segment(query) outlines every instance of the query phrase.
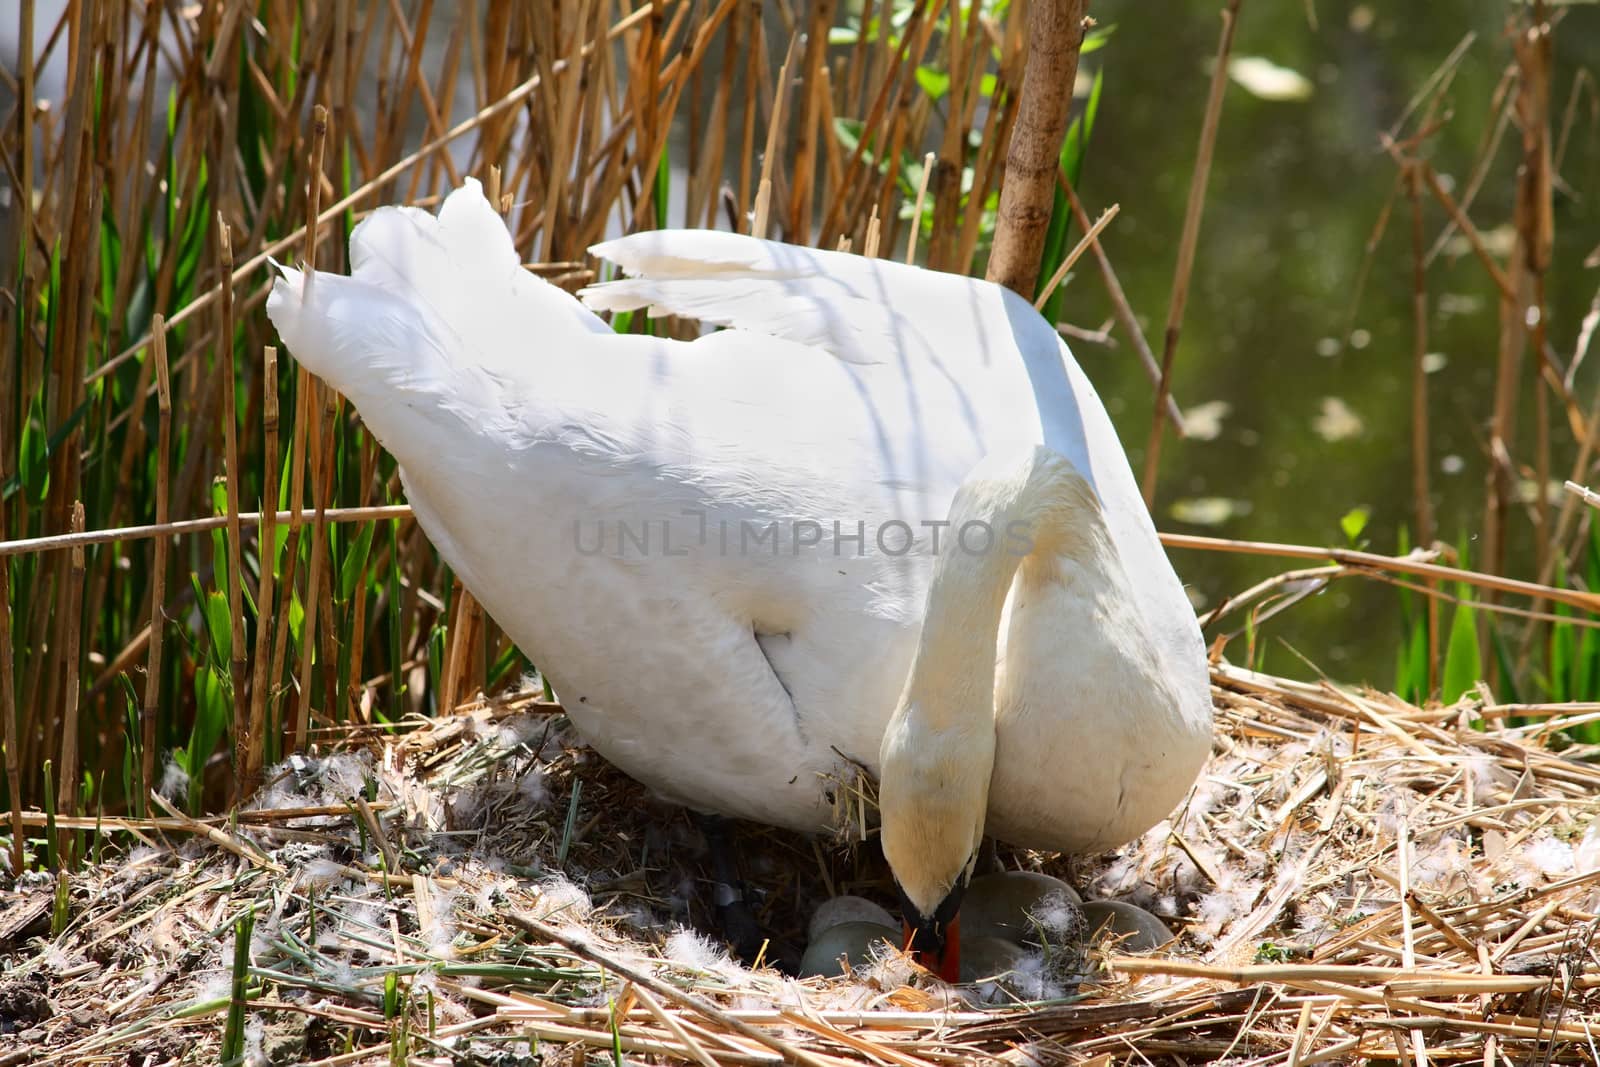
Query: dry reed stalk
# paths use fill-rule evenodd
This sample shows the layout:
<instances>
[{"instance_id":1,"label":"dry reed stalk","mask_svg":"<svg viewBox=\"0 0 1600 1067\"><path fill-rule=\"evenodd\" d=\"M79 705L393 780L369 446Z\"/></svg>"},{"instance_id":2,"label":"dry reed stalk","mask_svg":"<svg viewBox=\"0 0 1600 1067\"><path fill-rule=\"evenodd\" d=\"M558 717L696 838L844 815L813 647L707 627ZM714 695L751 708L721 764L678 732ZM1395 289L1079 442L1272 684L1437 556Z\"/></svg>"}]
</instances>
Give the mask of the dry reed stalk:
<instances>
[{"instance_id":1,"label":"dry reed stalk","mask_svg":"<svg viewBox=\"0 0 1600 1067\"><path fill-rule=\"evenodd\" d=\"M1153 385L1159 389L1161 370L1137 317L1133 311L1109 258L1097 238L1091 245L1107 292L1119 323L1130 340ZM1077 223L1086 233L1092 228L1087 213L1063 170L1058 168L1057 179L1059 185L1067 197ZM1181 411L1169 388L1166 404L1167 417L1180 437L1185 435L1186 431Z\"/></svg>"},{"instance_id":2,"label":"dry reed stalk","mask_svg":"<svg viewBox=\"0 0 1600 1067\"><path fill-rule=\"evenodd\" d=\"M202 518L54 535L0 542L0 557L17 556L116 542L198 534L226 527L230 521L227 515L215 515ZM383 505L327 509L325 517L328 522L345 523L412 517L410 505ZM258 526L270 521L294 531L309 525L304 516L304 509L286 509L273 512L241 512L238 517L241 526Z\"/></svg>"},{"instance_id":3,"label":"dry reed stalk","mask_svg":"<svg viewBox=\"0 0 1600 1067\"><path fill-rule=\"evenodd\" d=\"M18 11L18 33L16 93L16 114L18 127L17 164L14 180L17 191L14 200L19 236L17 254L19 262L18 288L21 308L31 308L31 262L34 245L34 179L36 166L34 156L35 75L35 0L20 0ZM26 330L18 339L26 341Z\"/></svg>"},{"instance_id":4,"label":"dry reed stalk","mask_svg":"<svg viewBox=\"0 0 1600 1067\"><path fill-rule=\"evenodd\" d=\"M440 668L440 690L437 696L437 713L445 715L452 714L459 700L458 691L458 680L462 673L459 662L465 653L466 639L464 633L466 621L464 610L465 600L471 596L457 576L452 580L450 611L445 621L449 639Z\"/></svg>"},{"instance_id":5,"label":"dry reed stalk","mask_svg":"<svg viewBox=\"0 0 1600 1067\"><path fill-rule=\"evenodd\" d=\"M1502 139L1512 117L1518 73L1514 64L1507 67L1491 96L1490 108L1496 115L1494 123L1482 136L1460 198L1460 208L1464 214L1470 211L1488 175ZM1428 251L1426 262L1430 265L1442 253L1457 229L1456 220L1450 219L1441 229Z\"/></svg>"},{"instance_id":6,"label":"dry reed stalk","mask_svg":"<svg viewBox=\"0 0 1600 1067\"><path fill-rule=\"evenodd\" d=\"M1489 250L1484 238L1440 180L1438 174L1427 161L1419 161L1423 178L1429 189L1467 240L1473 252L1485 268L1503 299L1515 301L1516 288L1511 279Z\"/></svg>"},{"instance_id":7,"label":"dry reed stalk","mask_svg":"<svg viewBox=\"0 0 1600 1067\"><path fill-rule=\"evenodd\" d=\"M881 225L875 204L868 220L862 254L867 258L877 258L881 237Z\"/></svg>"},{"instance_id":8,"label":"dry reed stalk","mask_svg":"<svg viewBox=\"0 0 1600 1067\"><path fill-rule=\"evenodd\" d=\"M326 224L423 160L433 156L450 143L519 105L541 85L537 75L518 85L496 101L453 127L443 136L406 155L316 215L316 225ZM295 229L265 247L236 269L235 278L251 276L272 258L299 244L309 246L310 237L305 226ZM89 373L84 384L91 384L133 358L151 342L148 333ZM200 313L219 295L214 287L196 297L170 317L167 327L174 328ZM320 183L313 183L316 187L320 199Z\"/></svg>"},{"instance_id":9,"label":"dry reed stalk","mask_svg":"<svg viewBox=\"0 0 1600 1067\"><path fill-rule=\"evenodd\" d=\"M667 80L667 96L661 111L670 119L675 114L681 96L690 81L690 73L698 70L708 50L716 30L728 18L738 0L721 0L696 31L688 50L675 56L663 72ZM644 156L649 162L648 172L653 179L657 172L667 144L670 123L662 126L654 135ZM652 179L644 188L636 208L635 219L642 219L644 210L653 204L655 183ZM689 10L688 5L680 5L679 16L673 27L686 16Z\"/></svg>"},{"instance_id":10,"label":"dry reed stalk","mask_svg":"<svg viewBox=\"0 0 1600 1067\"><path fill-rule=\"evenodd\" d=\"M160 712L164 635L164 599L169 537L157 536L155 540L151 577L151 604L149 654L141 714L142 744L142 775L140 784L146 792L153 787L156 748L156 729ZM169 495L169 462L172 428L172 407L166 348L166 327L162 314L155 313L151 330L151 356L154 360L158 394L158 431L155 461L156 493L155 515L158 527L168 523Z\"/></svg>"},{"instance_id":11,"label":"dry reed stalk","mask_svg":"<svg viewBox=\"0 0 1600 1067\"><path fill-rule=\"evenodd\" d=\"M974 164L974 183L968 198L968 208L962 220L960 241L954 256L955 269L971 274L974 267L983 221L982 205L988 202L1002 171L1004 158L1002 149L1009 141L1016 112L1015 105L1017 93L1009 81L1009 73L1003 65L996 79L996 89L986 116L984 127L979 132L979 148ZM1019 20L1012 19L1010 24L1017 25Z\"/></svg>"},{"instance_id":12,"label":"dry reed stalk","mask_svg":"<svg viewBox=\"0 0 1600 1067\"><path fill-rule=\"evenodd\" d=\"M1412 350L1412 491L1418 543L1428 545L1434 541L1434 522L1429 473L1429 404L1426 362L1428 339L1428 302L1421 202L1419 164L1414 159L1402 172L1411 214L1413 343ZM1437 598L1429 597L1427 610L1428 670L1428 692L1438 691L1440 623Z\"/></svg>"},{"instance_id":13,"label":"dry reed stalk","mask_svg":"<svg viewBox=\"0 0 1600 1067\"><path fill-rule=\"evenodd\" d=\"M278 874L285 874L285 868L279 863L262 853L259 848L225 831L220 827L200 822L175 808L156 791L152 790L148 795L150 800L171 818L188 827L192 833L206 838L226 851L256 866Z\"/></svg>"},{"instance_id":14,"label":"dry reed stalk","mask_svg":"<svg viewBox=\"0 0 1600 1067\"><path fill-rule=\"evenodd\" d=\"M913 70L920 62L932 29L932 19L928 17L931 0L916 0L897 47L889 48L888 38L884 37L885 55L893 53L881 77L871 105L863 119L863 129L880 130L885 114L899 115L899 102L912 79L906 68ZM843 178L822 217L821 234L839 232L845 217L859 217L861 198L871 197L871 183L860 181L859 171L863 164L868 141L864 136L857 143L844 170ZM898 163L900 137L904 136L902 126L895 121L888 156L891 171L881 186L886 197L894 185L894 169ZM880 219L887 215L887 207L880 198L877 209ZM846 204L847 198L854 203L853 207Z\"/></svg>"},{"instance_id":15,"label":"dry reed stalk","mask_svg":"<svg viewBox=\"0 0 1600 1067\"><path fill-rule=\"evenodd\" d=\"M11 865L13 878L21 877L24 861L24 844L21 815L23 805L19 729L15 696L11 601L11 565L9 559L0 559L0 715L4 715L5 766L9 790L11 818ZM0 501L0 531L4 531L4 505ZM0 459L0 480L4 480L5 464Z\"/></svg>"},{"instance_id":16,"label":"dry reed stalk","mask_svg":"<svg viewBox=\"0 0 1600 1067\"><path fill-rule=\"evenodd\" d=\"M1434 527L1429 485L1429 437L1427 372L1424 364L1428 342L1426 265L1423 249L1423 225L1420 197L1421 180L1418 165L1412 162L1403 173L1411 211L1413 332L1412 359L1412 398L1413 504L1418 543L1426 545L1434 540Z\"/></svg>"},{"instance_id":17,"label":"dry reed stalk","mask_svg":"<svg viewBox=\"0 0 1600 1067\"><path fill-rule=\"evenodd\" d=\"M66 81L70 89L58 151L45 159L46 183L63 190L55 212L56 237L68 250L90 248L90 234L100 218L101 170L94 164L91 125L94 65L88 58L98 51L101 24L78 6L67 13L68 68ZM50 484L63 487L80 485L83 427L73 416L82 398L81 378L91 344L87 341L94 293L89 256L71 256L53 261L52 269L60 278L51 302L56 333L44 396L44 408L53 424L65 428L64 439L48 455ZM61 728L60 712L64 704L59 698L65 673L62 657L65 644L64 619L76 609L67 599L69 582L64 560L54 559L42 564L56 604L41 596L35 603L29 645L43 661L32 664L25 681L26 721L40 725L43 739L54 739ZM43 504L46 524L58 529L66 526L75 494L69 490L48 494ZM25 752L23 764L33 763Z\"/></svg>"},{"instance_id":18,"label":"dry reed stalk","mask_svg":"<svg viewBox=\"0 0 1600 1067\"><path fill-rule=\"evenodd\" d=\"M803 89L798 107L795 155L793 162L786 230L791 241L810 245L812 237L813 180L817 168L819 108L818 89L826 75L828 33L832 23L835 0L815 0L809 7L810 19L805 37L806 45L801 67ZM832 140L831 126L825 135Z\"/></svg>"},{"instance_id":19,"label":"dry reed stalk","mask_svg":"<svg viewBox=\"0 0 1600 1067\"><path fill-rule=\"evenodd\" d=\"M313 463L312 471L313 517L310 525L311 547L307 575L304 624L302 629L300 655L300 684L296 702L293 738L295 748L304 742L311 719L314 696L313 678L317 666L327 675L335 661L317 650L318 618L323 613L324 593L322 582L327 552L326 514L332 493L332 468L335 442L333 422L311 411L317 394L329 388L321 384L313 387L307 407L309 457ZM325 711L332 716L337 709L328 706Z\"/></svg>"},{"instance_id":20,"label":"dry reed stalk","mask_svg":"<svg viewBox=\"0 0 1600 1067\"><path fill-rule=\"evenodd\" d=\"M303 387L307 377L303 368L297 368L302 388L297 389L291 432L290 510L286 520L290 528L284 552L284 572L280 580L279 599L275 616L278 621L269 673L269 709L271 689L276 687L285 676L287 645L291 628L286 624L295 594L296 574L298 569L300 536L304 521L304 476L310 417L307 412L310 390ZM279 729L290 728L285 738L291 752L299 738L293 731L291 723L281 716L278 723Z\"/></svg>"},{"instance_id":21,"label":"dry reed stalk","mask_svg":"<svg viewBox=\"0 0 1600 1067\"><path fill-rule=\"evenodd\" d=\"M309 561L300 654L301 671L289 746L296 750L305 740L309 719L319 606L319 588L326 543L324 522L330 478L324 478L323 412L316 409L323 385L301 366L299 370L299 389L306 399L303 407L296 406L296 446L303 444L310 464L315 515L311 530L311 556ZM323 177L323 156L328 125L328 110L320 103L314 107L304 240L303 285L302 301L309 303L312 298L320 224L319 208ZM298 520L301 501L299 481L305 466L297 448L294 509ZM327 450L331 464L333 424L325 425L330 438ZM292 589L293 582L285 582L286 589Z\"/></svg>"},{"instance_id":22,"label":"dry reed stalk","mask_svg":"<svg viewBox=\"0 0 1600 1067\"><path fill-rule=\"evenodd\" d=\"M906 264L911 265L915 263L916 244L921 230L921 220L929 183L936 159L936 153L930 152L924 156L921 174L914 203L905 256Z\"/></svg>"},{"instance_id":23,"label":"dry reed stalk","mask_svg":"<svg viewBox=\"0 0 1600 1067\"><path fill-rule=\"evenodd\" d=\"M792 38L779 72L757 189L750 233L759 238L766 238L773 194L773 178L777 165L785 119L785 109L792 83L790 74L799 38Z\"/></svg>"},{"instance_id":24,"label":"dry reed stalk","mask_svg":"<svg viewBox=\"0 0 1600 1067\"><path fill-rule=\"evenodd\" d=\"M1197 246L1206 190L1228 76L1228 65L1241 0L1229 0L1220 14L1222 24L1185 211L1165 329L1160 381L1158 385L1152 426L1146 449L1142 487L1146 506L1153 509L1154 505L1166 411L1166 398L1172 386L1172 368L1184 316Z\"/></svg>"},{"instance_id":25,"label":"dry reed stalk","mask_svg":"<svg viewBox=\"0 0 1600 1067\"><path fill-rule=\"evenodd\" d=\"M557 138L552 145L552 158L558 161L567 159L580 134L577 126L583 81L587 74L587 65L582 56L582 36L588 25L592 0L581 0L574 35L575 44L563 50L563 54L574 52L580 57L562 73L558 95L559 112L554 129ZM566 168L558 162L552 169L545 201L545 258L550 259L555 257L557 235L560 229L556 222ZM552 86L555 77L551 74Z\"/></svg>"},{"instance_id":26,"label":"dry reed stalk","mask_svg":"<svg viewBox=\"0 0 1600 1067\"><path fill-rule=\"evenodd\" d=\"M1536 14L1531 21L1507 20L1518 75L1507 107L1514 108L1522 136L1522 152L1512 216L1517 238L1506 271L1499 266L1467 218L1429 168L1428 182L1500 289L1500 325L1495 389L1490 424L1483 553L1488 566L1499 570L1503 564L1515 473L1513 463L1522 356L1531 332L1537 371L1558 393L1566 395L1569 419L1581 441L1585 422L1576 413L1570 394L1549 360L1545 331L1544 275L1548 267L1553 232L1549 102L1550 52L1547 25ZM1536 380L1534 467L1541 491L1533 504L1539 574L1547 581L1550 573L1550 515L1543 489L1549 474L1548 398ZM1531 637L1531 630L1524 634L1525 649Z\"/></svg>"},{"instance_id":27,"label":"dry reed stalk","mask_svg":"<svg viewBox=\"0 0 1600 1067\"><path fill-rule=\"evenodd\" d=\"M1096 244L1098 236L1120 211L1120 204L1114 204L1105 210L1092 226L1087 228L1085 234L1063 260L1043 287L1034 304L1035 311L1042 310L1049 298L1062 283L1070 270L1089 247Z\"/></svg>"},{"instance_id":28,"label":"dry reed stalk","mask_svg":"<svg viewBox=\"0 0 1600 1067\"><path fill-rule=\"evenodd\" d=\"M1056 171L1069 118L1087 7L1087 0L1035 0L1028 8L1027 58L1019 98L1018 113L1009 144L994 237L986 277L1030 299L1034 294L1052 206Z\"/></svg>"},{"instance_id":29,"label":"dry reed stalk","mask_svg":"<svg viewBox=\"0 0 1600 1067\"><path fill-rule=\"evenodd\" d=\"M229 669L234 709L233 802L238 803L245 799L245 774L253 741L246 681L248 661L242 597L243 575L242 535L239 519L241 473L237 437L238 418L236 407L237 382L233 346L234 328L232 290L233 250L228 224L219 211L217 239L220 289L217 359L223 364L219 382L223 393L222 410L226 483L228 601L232 638L230 642Z\"/></svg>"},{"instance_id":30,"label":"dry reed stalk","mask_svg":"<svg viewBox=\"0 0 1600 1067\"><path fill-rule=\"evenodd\" d=\"M251 740L240 772L242 793L252 795L258 786L266 750L268 688L277 681L267 675L275 619L270 613L274 603L274 585L277 562L276 546L277 512L273 506L278 482L279 412L277 348L269 345L263 348L262 394L263 402L262 427L264 442L263 494L257 552L260 575L257 593L257 624L250 695L248 734Z\"/></svg>"},{"instance_id":31,"label":"dry reed stalk","mask_svg":"<svg viewBox=\"0 0 1600 1067\"><path fill-rule=\"evenodd\" d=\"M66 587L67 610L63 617L64 705L61 720L61 734L58 796L58 809L70 815L77 814L79 778L79 733L81 633L82 629L81 609L85 568L84 549L80 546L72 549ZM82 501L73 501L71 522L75 532L82 530L86 518ZM75 863L70 845L64 851L63 865L69 868Z\"/></svg>"},{"instance_id":32,"label":"dry reed stalk","mask_svg":"<svg viewBox=\"0 0 1600 1067\"><path fill-rule=\"evenodd\" d=\"M1194 535L1163 533L1159 538L1168 548L1183 548L1323 561L1329 560L1356 568L1381 570L1444 581L1457 581L1487 589L1539 599L1555 600L1589 612L1600 612L1600 594L1558 588L1481 572L1442 566L1404 557L1388 557L1354 550L1216 538Z\"/></svg>"},{"instance_id":33,"label":"dry reed stalk","mask_svg":"<svg viewBox=\"0 0 1600 1067\"><path fill-rule=\"evenodd\" d=\"M1546 277L1550 267L1554 238L1552 146L1550 140L1550 91L1552 50L1548 23L1538 20L1511 38L1521 76L1515 100L1523 146L1513 218L1519 235L1525 293L1517 312L1527 326L1533 358L1543 381L1535 379L1535 484L1540 488L1535 500L1535 557L1540 570L1550 547L1550 511L1548 494L1543 491L1550 479L1550 425L1546 381L1559 395L1564 387L1551 362L1547 340ZM1574 430L1582 429L1578 419Z\"/></svg>"},{"instance_id":34,"label":"dry reed stalk","mask_svg":"<svg viewBox=\"0 0 1600 1067\"><path fill-rule=\"evenodd\" d=\"M981 5L970 5L964 29L957 4L950 13L945 49L949 58L950 85L948 109L930 186L935 194L931 238L927 261L932 269L949 271L965 269L965 260L960 264L953 262L961 235L958 217L966 143L980 91L980 79L988 55L987 42L979 27ZM969 199L969 215L981 215L982 192L974 188Z\"/></svg>"},{"instance_id":35,"label":"dry reed stalk","mask_svg":"<svg viewBox=\"0 0 1600 1067\"><path fill-rule=\"evenodd\" d=\"M17 65L18 172L14 176L15 199L17 275L14 284L14 298L19 303L17 316L5 315L4 333L0 335L0 373L9 384L19 372L13 352L27 350L31 327L28 309L32 306L31 255L33 244L33 123L34 97L33 52L34 0L21 0L19 15L19 42ZM10 560L0 560L0 716L4 716L4 754L11 813L10 856L13 879L21 878L25 859L21 816L23 803L20 754L21 740L16 697ZM0 484L9 480L10 404L0 404ZM8 534L8 510L4 494L0 494L0 538ZM13 341L13 320L18 327Z\"/></svg>"}]
</instances>

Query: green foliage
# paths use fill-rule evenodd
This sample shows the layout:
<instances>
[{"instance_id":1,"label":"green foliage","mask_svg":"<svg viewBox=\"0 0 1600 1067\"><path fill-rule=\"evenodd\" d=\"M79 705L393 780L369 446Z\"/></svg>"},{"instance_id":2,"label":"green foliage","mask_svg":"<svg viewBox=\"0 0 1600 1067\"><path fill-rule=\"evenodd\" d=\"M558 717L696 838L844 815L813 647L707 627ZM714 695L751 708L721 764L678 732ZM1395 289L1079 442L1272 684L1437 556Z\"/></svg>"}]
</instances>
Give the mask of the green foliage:
<instances>
[{"instance_id":1,"label":"green foliage","mask_svg":"<svg viewBox=\"0 0 1600 1067\"><path fill-rule=\"evenodd\" d=\"M1468 603L1462 602L1455 610L1450 628L1448 645L1441 675L1441 698L1446 703L1453 703L1476 684L1483 677L1474 611Z\"/></svg>"},{"instance_id":2,"label":"green foliage","mask_svg":"<svg viewBox=\"0 0 1600 1067\"><path fill-rule=\"evenodd\" d=\"M1073 119L1068 129L1059 158L1060 166L1069 183L1076 189L1079 185L1088 144L1099 110L1104 80L1104 70L1096 70L1084 112ZM1059 186L1055 191L1050 222L1047 231L1039 275L1040 293L1070 252L1072 244L1069 239L1073 218L1070 202ZM1059 318L1061 293L1060 288L1049 296L1040 310L1047 321L1054 323Z\"/></svg>"},{"instance_id":3,"label":"green foliage","mask_svg":"<svg viewBox=\"0 0 1600 1067\"><path fill-rule=\"evenodd\" d=\"M196 667L193 686L195 711L188 745L173 752L173 759L188 777L187 806L192 813L203 810L201 803L205 765L225 734L231 715L231 704L226 671L219 671L208 665Z\"/></svg>"},{"instance_id":4,"label":"green foliage","mask_svg":"<svg viewBox=\"0 0 1600 1067\"><path fill-rule=\"evenodd\" d=\"M254 922L254 903L252 902L234 925L234 947L228 1008L220 1054L220 1063L226 1066L244 1063L245 1047L246 1014L248 1009L248 993L247 984L250 948Z\"/></svg>"},{"instance_id":5,"label":"green foliage","mask_svg":"<svg viewBox=\"0 0 1600 1067\"><path fill-rule=\"evenodd\" d=\"M1358 507L1350 510L1341 517L1340 524L1348 545L1352 547L1359 547L1362 533L1365 529L1370 516L1370 509L1363 507Z\"/></svg>"}]
</instances>

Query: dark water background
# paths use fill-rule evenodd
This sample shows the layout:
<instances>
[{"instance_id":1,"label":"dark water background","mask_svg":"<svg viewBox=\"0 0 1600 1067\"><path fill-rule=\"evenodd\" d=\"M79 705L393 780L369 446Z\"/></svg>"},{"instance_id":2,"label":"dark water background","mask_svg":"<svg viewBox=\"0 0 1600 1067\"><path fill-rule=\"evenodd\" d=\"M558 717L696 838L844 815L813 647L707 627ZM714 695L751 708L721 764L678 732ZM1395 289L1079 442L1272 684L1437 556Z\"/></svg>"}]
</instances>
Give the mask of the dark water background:
<instances>
[{"instance_id":1,"label":"dark water background","mask_svg":"<svg viewBox=\"0 0 1600 1067\"><path fill-rule=\"evenodd\" d=\"M1304 101L1267 101L1232 83L1225 98L1192 288L1175 368L1174 392L1185 410L1220 401L1229 409L1212 440L1167 441L1155 518L1163 530L1314 544L1344 544L1340 517L1358 506L1371 511L1363 536L1375 551L1393 552L1401 523L1411 523L1412 292L1409 207L1399 199L1352 321L1349 314L1367 243L1397 173L1378 140L1467 31L1476 33L1446 98L1454 115L1425 153L1460 193L1492 116L1491 95L1513 52L1504 32L1509 3L1317 3L1314 30L1301 2L1244 0L1234 54L1261 57L1305 75L1313 89ZM1084 62L1104 67L1104 97L1080 188L1091 216L1113 201L1122 205L1103 242L1158 354L1219 23L1217 2L1151 3L1105 0L1090 5L1098 21L1117 24L1110 45ZM1473 545L1482 530L1488 419L1493 402L1499 312L1493 284L1459 239L1429 268L1429 330L1433 495L1440 537ZM1401 616L1393 589L1349 578L1268 624L1266 666L1302 677L1311 673L1287 645L1341 681L1391 684ZM1582 318L1600 286L1600 271L1581 264L1600 243L1600 154L1591 93L1579 107L1555 200L1556 248L1547 287L1550 340L1563 362L1570 359ZM1104 395L1138 473L1149 429L1152 389L1130 350L1073 342L1074 351ZM1600 6L1570 6L1555 33L1552 109L1557 128L1579 69L1600 70ZM1305 564L1191 552L1174 552L1175 565L1206 607L1276 571ZM1519 136L1513 123L1470 215L1498 248L1508 243ZM1084 260L1063 304L1067 321L1095 328L1111 315L1096 269ZM1532 578L1530 523L1515 516L1509 573ZM1532 385L1525 388L1515 459L1533 463ZM1551 476L1567 475L1575 449L1560 419ZM1447 218L1424 192L1425 236L1430 246ZM1598 379L1591 358L1575 386L1586 407ZM1210 512L1214 523L1182 521Z\"/></svg>"}]
</instances>

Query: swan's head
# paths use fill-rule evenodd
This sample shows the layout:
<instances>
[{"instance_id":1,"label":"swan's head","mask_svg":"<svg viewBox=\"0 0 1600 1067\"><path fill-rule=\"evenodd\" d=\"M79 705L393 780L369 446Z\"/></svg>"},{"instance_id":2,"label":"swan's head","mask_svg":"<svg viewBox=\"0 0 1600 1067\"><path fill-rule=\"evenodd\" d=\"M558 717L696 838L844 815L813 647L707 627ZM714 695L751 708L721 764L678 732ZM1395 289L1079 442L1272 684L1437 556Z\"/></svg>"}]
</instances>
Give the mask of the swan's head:
<instances>
[{"instance_id":1,"label":"swan's head","mask_svg":"<svg viewBox=\"0 0 1600 1067\"><path fill-rule=\"evenodd\" d=\"M879 796L882 847L894 876L902 904L907 947L922 965L953 983L959 976L959 909L982 838L994 749L992 713L982 717L954 715L906 698L890 722L880 753ZM962 699L958 691L948 690L930 700L942 702Z\"/></svg>"}]
</instances>

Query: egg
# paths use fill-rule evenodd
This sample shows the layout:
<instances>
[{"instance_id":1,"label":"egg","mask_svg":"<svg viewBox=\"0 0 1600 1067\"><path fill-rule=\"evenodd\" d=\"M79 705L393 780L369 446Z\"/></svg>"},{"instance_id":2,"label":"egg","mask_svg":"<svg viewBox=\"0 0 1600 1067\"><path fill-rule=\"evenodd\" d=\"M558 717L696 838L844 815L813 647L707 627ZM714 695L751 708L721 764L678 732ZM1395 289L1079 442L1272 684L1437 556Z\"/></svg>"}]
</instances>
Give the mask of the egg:
<instances>
[{"instance_id":1,"label":"egg","mask_svg":"<svg viewBox=\"0 0 1600 1067\"><path fill-rule=\"evenodd\" d=\"M851 968L871 963L873 947L881 941L896 947L901 933L893 926L867 921L844 921L836 924L825 930L809 944L802 958L799 972L801 977L836 977L846 973L841 958L848 960Z\"/></svg>"},{"instance_id":2,"label":"egg","mask_svg":"<svg viewBox=\"0 0 1600 1067\"><path fill-rule=\"evenodd\" d=\"M1144 909L1121 901L1105 900L1083 903L1081 908L1093 941L1108 938L1116 939L1117 950L1130 952L1146 952L1156 950L1171 941L1175 935L1159 918Z\"/></svg>"},{"instance_id":3,"label":"egg","mask_svg":"<svg viewBox=\"0 0 1600 1067\"><path fill-rule=\"evenodd\" d=\"M980 938L997 937L1016 943L1037 939L1034 923L1027 916L1041 905L1059 900L1075 906L1080 904L1080 896L1061 879L1033 872L1011 871L974 877L965 893L960 910L961 933L963 945Z\"/></svg>"},{"instance_id":4,"label":"egg","mask_svg":"<svg viewBox=\"0 0 1600 1067\"><path fill-rule=\"evenodd\" d=\"M814 912L808 928L808 941L814 941L828 929L845 922L869 922L897 929L900 923L888 910L876 903L863 897L851 895L841 895L826 900Z\"/></svg>"},{"instance_id":5,"label":"egg","mask_svg":"<svg viewBox=\"0 0 1600 1067\"><path fill-rule=\"evenodd\" d=\"M1000 977L1014 969L1026 955L1026 950L1014 941L999 937L988 936L972 937L962 936L960 940L960 982L969 984Z\"/></svg>"}]
</instances>

